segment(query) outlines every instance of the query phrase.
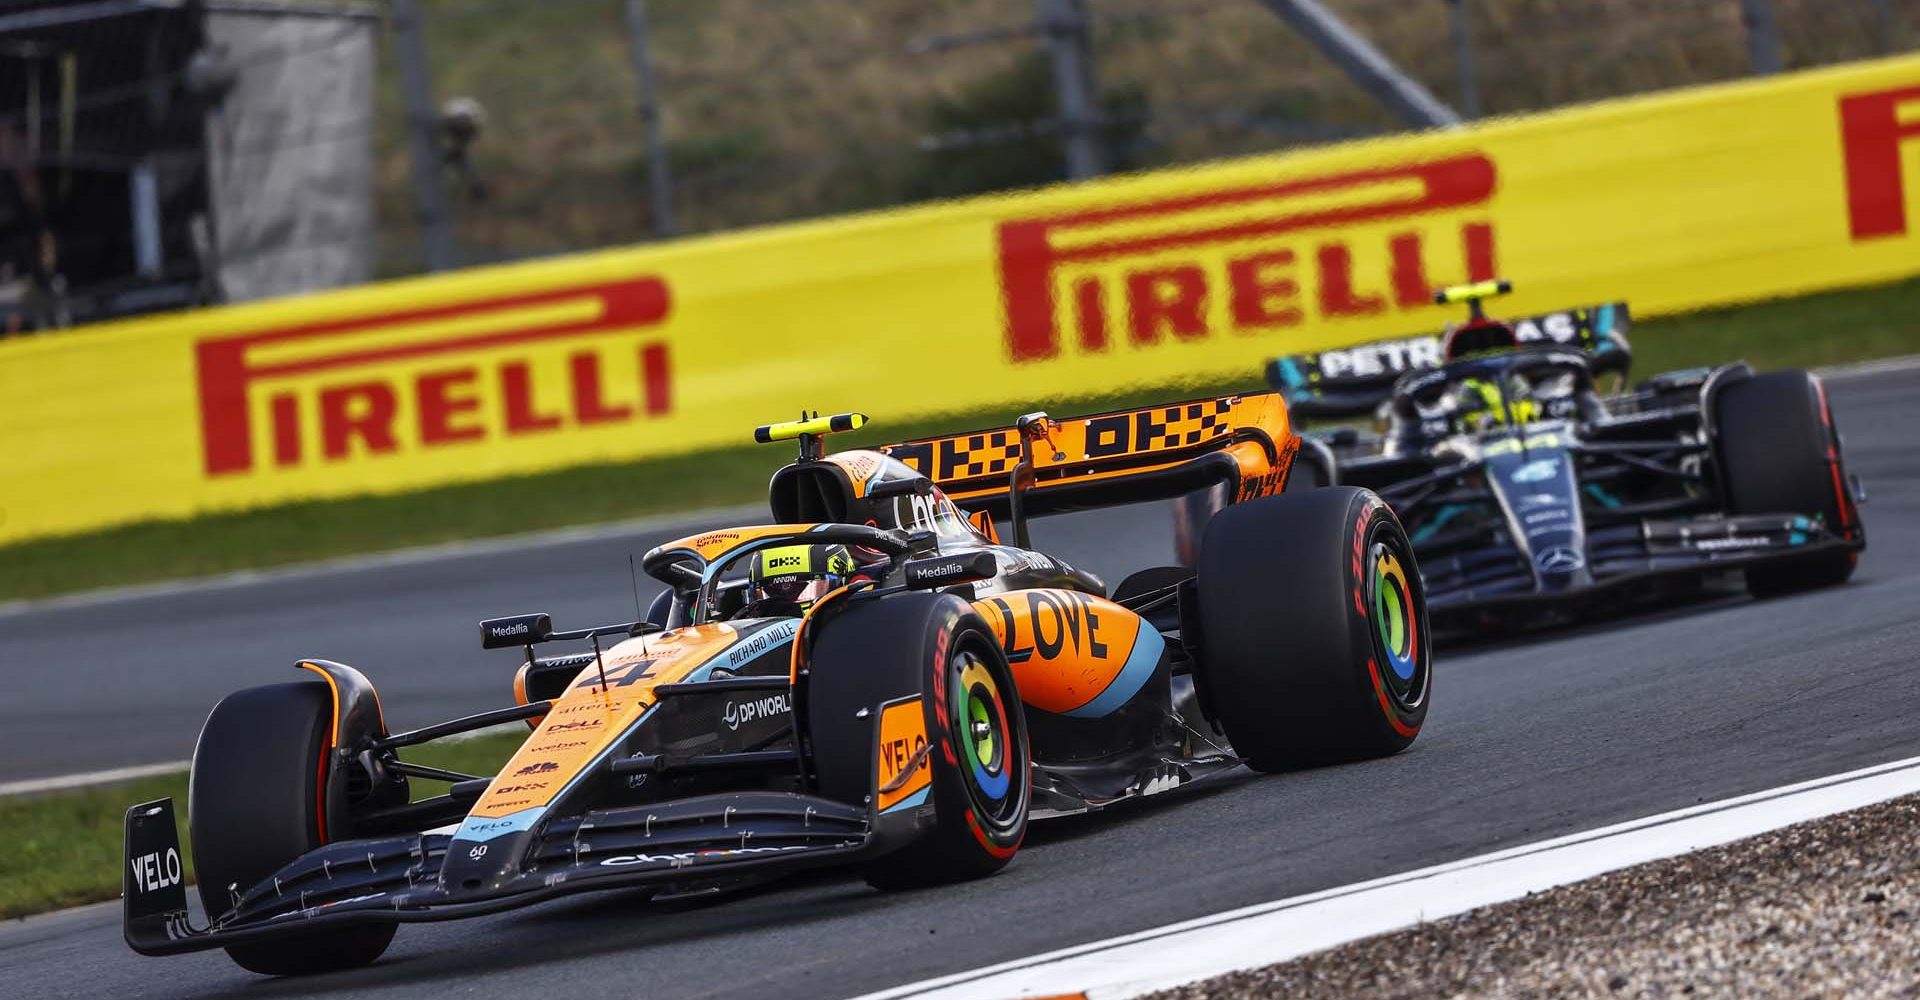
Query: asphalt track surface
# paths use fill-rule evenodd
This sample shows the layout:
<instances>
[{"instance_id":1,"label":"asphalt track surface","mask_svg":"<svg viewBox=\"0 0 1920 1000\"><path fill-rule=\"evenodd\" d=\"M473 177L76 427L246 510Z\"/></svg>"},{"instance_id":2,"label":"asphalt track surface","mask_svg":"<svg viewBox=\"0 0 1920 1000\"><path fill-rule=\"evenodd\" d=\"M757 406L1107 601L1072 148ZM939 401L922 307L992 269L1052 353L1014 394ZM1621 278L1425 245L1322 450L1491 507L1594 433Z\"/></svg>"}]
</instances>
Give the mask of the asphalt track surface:
<instances>
[{"instance_id":1,"label":"asphalt track surface","mask_svg":"<svg viewBox=\"0 0 1920 1000\"><path fill-rule=\"evenodd\" d=\"M332 995L405 998L526 995L773 998L845 996L1919 754L1913 662L1920 626L1920 372L1855 376L1830 386L1854 470L1868 482L1870 549L1848 587L1762 603L1731 594L1597 625L1446 650L1437 664L1437 703L1415 748L1393 759L1271 777L1241 776L1103 814L1039 825L1010 869L983 883L883 896L848 876L823 876L708 905L653 904L632 893L586 896L468 922L403 927L387 957L372 968L301 981L268 981L238 970L218 952L150 961L124 949L112 905L30 920L0 929L0 997L246 997ZM280 677L293 655L324 654L360 664L380 683L397 726L504 699L509 656L474 650L474 619L494 613L549 609L562 623L615 618L630 608L624 552L650 544L644 537L629 545L603 542L151 597L0 618L6 777L22 777L185 756L207 705L229 687ZM1163 515L1151 508L1050 523L1061 552L1107 573L1166 555Z\"/></svg>"}]
</instances>

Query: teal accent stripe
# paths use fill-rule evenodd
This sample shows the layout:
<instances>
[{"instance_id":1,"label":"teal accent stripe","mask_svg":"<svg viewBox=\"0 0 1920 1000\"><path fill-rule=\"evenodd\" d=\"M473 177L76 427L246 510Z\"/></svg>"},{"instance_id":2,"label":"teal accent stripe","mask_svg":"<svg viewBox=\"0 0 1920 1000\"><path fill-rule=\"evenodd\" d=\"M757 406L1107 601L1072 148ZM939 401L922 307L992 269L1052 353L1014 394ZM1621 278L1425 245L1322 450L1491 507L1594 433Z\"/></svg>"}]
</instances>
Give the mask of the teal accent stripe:
<instances>
[{"instance_id":1,"label":"teal accent stripe","mask_svg":"<svg viewBox=\"0 0 1920 1000\"><path fill-rule=\"evenodd\" d=\"M883 814L911 807L922 805L926 802L931 786L929 785L910 796L881 811Z\"/></svg>"},{"instance_id":2,"label":"teal accent stripe","mask_svg":"<svg viewBox=\"0 0 1920 1000\"><path fill-rule=\"evenodd\" d=\"M1458 515L1470 509L1469 505L1459 504L1449 504L1442 507L1431 520L1412 534L1410 541L1417 546L1436 534Z\"/></svg>"},{"instance_id":3,"label":"teal accent stripe","mask_svg":"<svg viewBox=\"0 0 1920 1000\"><path fill-rule=\"evenodd\" d=\"M1597 484L1590 483L1584 485L1584 492L1605 506L1611 508L1616 508L1622 506L1622 502Z\"/></svg>"},{"instance_id":4,"label":"teal accent stripe","mask_svg":"<svg viewBox=\"0 0 1920 1000\"><path fill-rule=\"evenodd\" d=\"M1088 703L1062 714L1077 718L1095 718L1104 716L1121 707L1135 695L1152 675L1160 660L1165 647L1165 639L1148 623L1142 621L1133 647L1123 668L1106 689Z\"/></svg>"},{"instance_id":5,"label":"teal accent stripe","mask_svg":"<svg viewBox=\"0 0 1920 1000\"><path fill-rule=\"evenodd\" d=\"M485 842L498 837L528 829L538 821L545 811L545 807L534 806L504 817L488 818L469 817L455 834L452 840L466 842Z\"/></svg>"},{"instance_id":6,"label":"teal accent stripe","mask_svg":"<svg viewBox=\"0 0 1920 1000\"><path fill-rule=\"evenodd\" d=\"M799 619L773 619L765 627L742 633L726 651L711 658L704 664L697 668L679 683L696 683L708 680L713 670L722 666L731 671L737 671L762 656L777 649L790 649L788 642L797 631ZM733 650L757 637L784 628L786 635L777 641L770 641L760 649L753 652L736 662L732 661L730 655Z\"/></svg>"}]
</instances>

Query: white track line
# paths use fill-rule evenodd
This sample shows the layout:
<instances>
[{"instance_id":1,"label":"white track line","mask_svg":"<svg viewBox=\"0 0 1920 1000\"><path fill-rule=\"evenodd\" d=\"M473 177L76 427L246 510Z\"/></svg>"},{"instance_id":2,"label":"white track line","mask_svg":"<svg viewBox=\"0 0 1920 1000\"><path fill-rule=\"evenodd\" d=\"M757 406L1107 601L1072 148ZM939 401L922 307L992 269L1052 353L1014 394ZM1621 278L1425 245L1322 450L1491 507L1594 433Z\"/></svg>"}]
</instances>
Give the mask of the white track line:
<instances>
[{"instance_id":1,"label":"white track line","mask_svg":"<svg viewBox=\"0 0 1920 1000\"><path fill-rule=\"evenodd\" d=\"M1827 380L1839 380L1920 369L1920 354L1823 367L1814 370L1816 374Z\"/></svg>"},{"instance_id":2,"label":"white track line","mask_svg":"<svg viewBox=\"0 0 1920 1000\"><path fill-rule=\"evenodd\" d=\"M69 775L0 783L0 798L66 790L127 781L173 773L181 773L188 770L190 761L177 761L134 766Z\"/></svg>"},{"instance_id":3,"label":"white track line","mask_svg":"<svg viewBox=\"0 0 1920 1000\"><path fill-rule=\"evenodd\" d=\"M1920 791L1920 757L1895 762L1362 883L1250 907L866 995L859 1000L1007 1000L1024 997L1085 994L1091 1000L1119 1000L1244 969L1264 967L1314 952L1575 882L1634 865L1688 853Z\"/></svg>"},{"instance_id":4,"label":"white track line","mask_svg":"<svg viewBox=\"0 0 1920 1000\"><path fill-rule=\"evenodd\" d=\"M618 521L361 554L258 570L246 570L212 576L105 588L63 595L0 602L0 618L66 608L85 607L185 593L207 591L397 567L470 556L517 553L557 545L621 539L626 536L683 527L690 533L722 523L739 523L768 516L764 503L675 513Z\"/></svg>"}]
</instances>

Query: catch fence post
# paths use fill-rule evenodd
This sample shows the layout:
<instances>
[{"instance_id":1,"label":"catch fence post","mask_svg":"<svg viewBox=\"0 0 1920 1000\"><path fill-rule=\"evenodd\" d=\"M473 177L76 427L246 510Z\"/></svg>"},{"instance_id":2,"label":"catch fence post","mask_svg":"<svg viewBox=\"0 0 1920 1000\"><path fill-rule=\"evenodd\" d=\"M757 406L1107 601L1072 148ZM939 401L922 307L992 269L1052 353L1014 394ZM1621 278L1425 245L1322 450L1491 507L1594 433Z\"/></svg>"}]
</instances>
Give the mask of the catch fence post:
<instances>
[{"instance_id":1,"label":"catch fence post","mask_svg":"<svg viewBox=\"0 0 1920 1000\"><path fill-rule=\"evenodd\" d=\"M1480 99L1469 18L1464 0L1445 0L1448 8L1451 34L1455 49L1460 91L1461 112L1463 119L1472 120L1481 117Z\"/></svg>"},{"instance_id":2,"label":"catch fence post","mask_svg":"<svg viewBox=\"0 0 1920 1000\"><path fill-rule=\"evenodd\" d=\"M1098 126L1089 39L1089 21L1083 0L1036 0L1039 21L1049 52L1058 100L1058 110L1064 142L1067 176L1073 180L1083 180L1105 173L1105 163L1097 132Z\"/></svg>"},{"instance_id":3,"label":"catch fence post","mask_svg":"<svg viewBox=\"0 0 1920 1000\"><path fill-rule=\"evenodd\" d=\"M434 104L421 15L417 0L392 0L392 19L405 108L416 212L421 226L427 269L438 271L454 268L458 264L439 136L441 121Z\"/></svg>"},{"instance_id":4,"label":"catch fence post","mask_svg":"<svg viewBox=\"0 0 1920 1000\"><path fill-rule=\"evenodd\" d=\"M1778 74L1782 69L1780 38L1773 0L1742 0L1742 18L1747 31L1751 65L1754 75Z\"/></svg>"},{"instance_id":5,"label":"catch fence post","mask_svg":"<svg viewBox=\"0 0 1920 1000\"><path fill-rule=\"evenodd\" d=\"M646 0L626 0L625 9L631 40L631 51L648 159L647 169L651 220L657 237L670 237L676 232L673 214L673 190L660 106L658 81L650 56L650 41Z\"/></svg>"}]
</instances>

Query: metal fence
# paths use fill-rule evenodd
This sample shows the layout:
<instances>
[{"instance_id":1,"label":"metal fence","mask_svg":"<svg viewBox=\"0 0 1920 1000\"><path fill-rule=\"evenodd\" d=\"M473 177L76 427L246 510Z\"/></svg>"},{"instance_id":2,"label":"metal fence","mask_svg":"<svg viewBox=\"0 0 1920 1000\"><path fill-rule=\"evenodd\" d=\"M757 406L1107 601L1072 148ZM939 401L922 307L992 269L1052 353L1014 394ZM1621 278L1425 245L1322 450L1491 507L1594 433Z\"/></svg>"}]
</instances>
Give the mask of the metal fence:
<instances>
[{"instance_id":1,"label":"metal fence","mask_svg":"<svg viewBox=\"0 0 1920 1000\"><path fill-rule=\"evenodd\" d=\"M1920 0L946 0L392 0L377 144L383 273L530 256L778 221L1328 141L1409 127L1408 118L1337 50L1302 26L1302 12L1333 15L1415 86L1466 119L1873 56L1920 43ZM421 148L442 162L414 174ZM418 68L410 116L404 77ZM447 220L437 243L421 220Z\"/></svg>"}]
</instances>

